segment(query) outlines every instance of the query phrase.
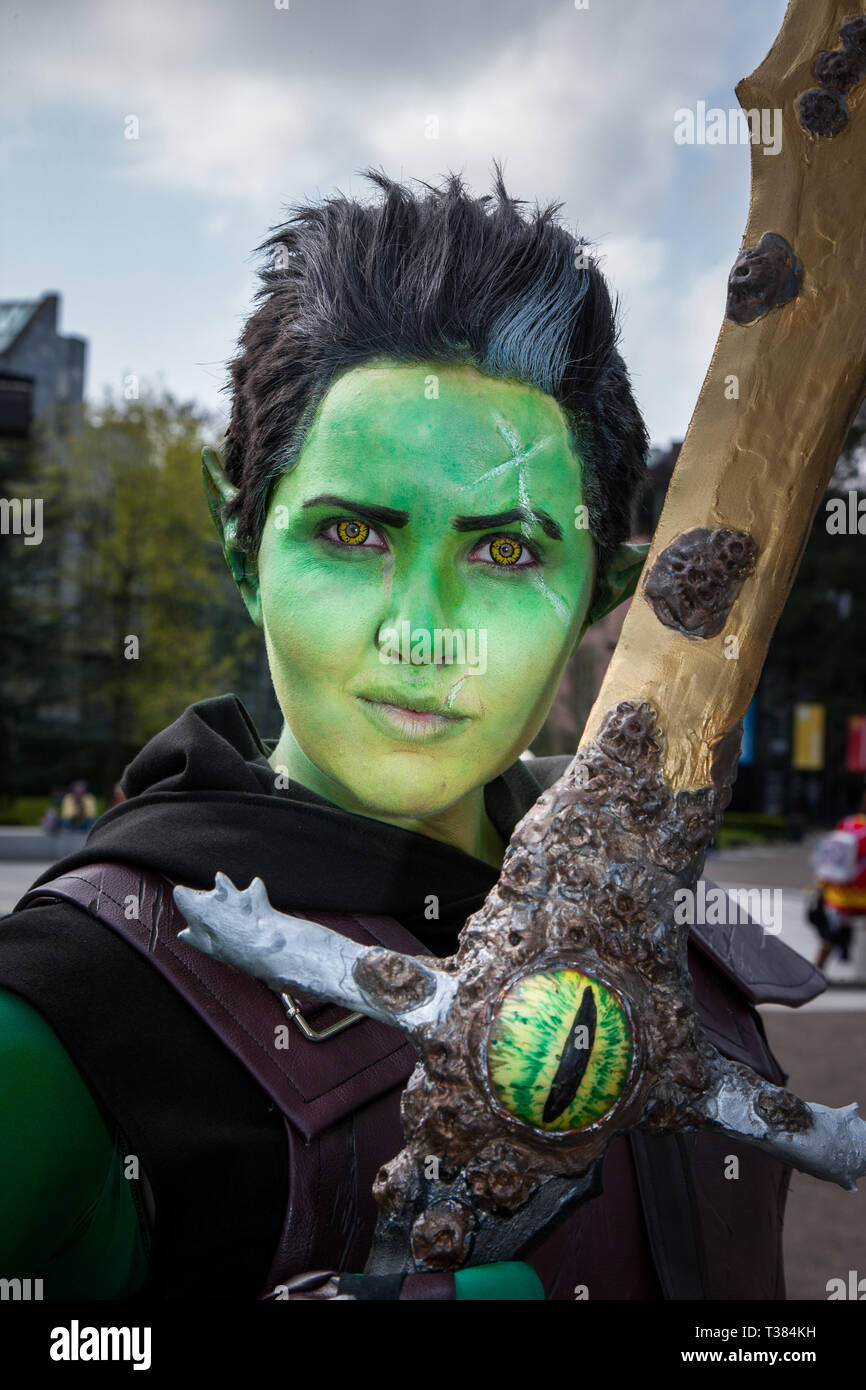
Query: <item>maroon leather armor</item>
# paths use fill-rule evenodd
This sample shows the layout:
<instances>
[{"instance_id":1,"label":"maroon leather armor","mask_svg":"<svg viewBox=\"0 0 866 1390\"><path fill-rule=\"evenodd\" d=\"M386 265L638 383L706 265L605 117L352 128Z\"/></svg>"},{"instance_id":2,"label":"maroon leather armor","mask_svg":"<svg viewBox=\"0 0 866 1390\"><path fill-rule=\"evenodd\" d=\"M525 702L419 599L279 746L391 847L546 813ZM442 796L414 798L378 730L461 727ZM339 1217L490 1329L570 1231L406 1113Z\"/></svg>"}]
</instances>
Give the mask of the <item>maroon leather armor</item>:
<instances>
[{"instance_id":1,"label":"maroon leather armor","mask_svg":"<svg viewBox=\"0 0 866 1390\"><path fill-rule=\"evenodd\" d=\"M167 879L122 864L91 864L28 891L18 908L58 899L75 903L118 933L150 961L240 1061L279 1108L285 1124L288 1163L285 1217L261 1296L311 1271L336 1269L339 1259L348 1273L364 1269L377 1217L371 1189L377 1169L403 1147L398 1100L416 1061L414 1050L399 1031L366 1017L321 1041L311 1041L291 1020L281 999L262 983L185 945L177 936L185 926ZM635 1131L613 1139L604 1158L604 1195L581 1205L525 1256L541 1276L549 1299L676 1299L784 1299L781 1246L782 1217L790 1170L757 1150L718 1133L648 1136ZM758 983L737 939L703 941L693 930L689 959L699 1011L709 1037L724 1055L746 1063L778 1085L786 1079L765 1041L759 1018L748 1004L770 998L798 1004L821 990L814 971L791 952L768 960ZM362 944L381 945L410 954L427 954L426 948L393 918L298 912ZM417 1274L406 1279L401 1299L453 1297L451 1276ZM337 1007L294 995L308 1026L319 1033L346 1015ZM125 916L130 894L138 900L138 917ZM730 1155L739 1159L739 1178L730 1178Z\"/></svg>"}]
</instances>

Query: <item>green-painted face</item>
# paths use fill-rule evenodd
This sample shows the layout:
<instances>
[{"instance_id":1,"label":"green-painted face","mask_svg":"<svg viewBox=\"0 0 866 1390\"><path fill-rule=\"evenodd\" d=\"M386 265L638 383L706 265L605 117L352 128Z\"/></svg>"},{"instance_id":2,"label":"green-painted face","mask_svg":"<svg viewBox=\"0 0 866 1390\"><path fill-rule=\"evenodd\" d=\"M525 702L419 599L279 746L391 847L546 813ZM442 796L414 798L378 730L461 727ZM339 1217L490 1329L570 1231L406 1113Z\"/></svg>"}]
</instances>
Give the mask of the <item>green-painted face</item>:
<instances>
[{"instance_id":1,"label":"green-painted face","mask_svg":"<svg viewBox=\"0 0 866 1390\"><path fill-rule=\"evenodd\" d=\"M553 398L523 384L486 377L470 367L415 364L360 367L346 373L328 390L294 469L280 479L271 496L258 558L262 621L276 694L298 747L342 802L369 815L398 819L430 817L451 807L504 770L534 738L548 712L565 665L583 631L593 587L596 554L589 530L575 525L582 502L580 461L572 449L564 416Z\"/></svg>"},{"instance_id":2,"label":"green-painted face","mask_svg":"<svg viewBox=\"0 0 866 1390\"><path fill-rule=\"evenodd\" d=\"M581 461L571 444L566 420L556 400L533 387L484 375L471 367L383 362L348 370L333 383L319 408L296 464L272 490L256 564L242 558L220 508L234 493L213 450L204 450L208 495L230 565L252 616L264 629L274 688L287 723L271 763L347 810L405 826L500 864L503 845L486 815L482 789L527 747L545 720L566 663L586 628L595 575L595 554L582 493ZM622 546L596 596L593 620L632 591L644 552Z\"/></svg>"}]
</instances>

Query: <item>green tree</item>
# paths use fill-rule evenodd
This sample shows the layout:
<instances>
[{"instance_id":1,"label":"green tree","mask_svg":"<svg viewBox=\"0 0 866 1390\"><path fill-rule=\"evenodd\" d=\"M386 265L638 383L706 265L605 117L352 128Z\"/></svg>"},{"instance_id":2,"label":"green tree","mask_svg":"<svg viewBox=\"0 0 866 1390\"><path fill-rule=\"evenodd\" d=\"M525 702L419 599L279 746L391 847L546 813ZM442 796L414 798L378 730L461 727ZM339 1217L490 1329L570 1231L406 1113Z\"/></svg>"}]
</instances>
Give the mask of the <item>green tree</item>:
<instances>
[{"instance_id":1,"label":"green tree","mask_svg":"<svg viewBox=\"0 0 866 1390\"><path fill-rule=\"evenodd\" d=\"M201 487L201 445L214 442L216 424L202 410L164 393L130 401L109 399L84 411L81 428L72 434L49 428L37 442L31 478L44 500L44 539L33 558L19 553L16 592L27 589L29 684L22 676L17 687L17 790L40 790L76 775L89 776L106 793L136 750L195 700L232 690L239 694L268 734L278 734L278 717L269 686L261 634L251 626L226 568ZM6 717L16 724L15 709L5 708Z\"/></svg>"}]
</instances>

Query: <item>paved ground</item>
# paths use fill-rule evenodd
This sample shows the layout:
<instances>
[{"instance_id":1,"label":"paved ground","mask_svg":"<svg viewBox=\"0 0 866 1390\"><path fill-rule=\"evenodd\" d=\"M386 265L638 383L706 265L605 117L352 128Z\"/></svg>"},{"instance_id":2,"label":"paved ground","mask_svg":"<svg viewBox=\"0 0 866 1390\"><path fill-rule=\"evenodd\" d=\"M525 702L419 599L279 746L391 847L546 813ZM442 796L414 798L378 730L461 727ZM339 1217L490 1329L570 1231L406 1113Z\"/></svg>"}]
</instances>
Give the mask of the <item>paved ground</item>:
<instances>
[{"instance_id":1,"label":"paved ground","mask_svg":"<svg viewBox=\"0 0 866 1390\"><path fill-rule=\"evenodd\" d=\"M744 884L795 889L807 892L812 882L810 856L819 836L810 834L800 843L783 843L767 846L745 847L723 851L711 851L707 857L704 874L718 882L731 879Z\"/></svg>"},{"instance_id":2,"label":"paved ground","mask_svg":"<svg viewBox=\"0 0 866 1390\"><path fill-rule=\"evenodd\" d=\"M831 985L823 995L797 1011L780 1006L763 1006L760 1010L771 1047L788 1075L788 1087L804 1098L837 1107L857 1101L866 1117L866 989L856 987L866 984L866 932L856 936L849 965L833 960L824 970ZM866 1278L866 1179L861 1181L861 1192L852 1194L834 1185L794 1171L791 1181L785 1219L785 1260L789 1300L826 1300L828 1279L840 1277L847 1281L849 1269ZM721 886L778 890L781 900L781 940L813 961L818 937L804 917L812 886L810 855L815 836L799 844L785 844L767 848L752 847L710 854L703 874ZM764 899L772 911L773 898Z\"/></svg>"},{"instance_id":3,"label":"paved ground","mask_svg":"<svg viewBox=\"0 0 866 1390\"><path fill-rule=\"evenodd\" d=\"M0 825L0 861L19 862L36 861L40 863L61 858L82 847L86 839L86 834L80 831L62 830L53 835L47 835L38 827L8 826Z\"/></svg>"},{"instance_id":4,"label":"paved ground","mask_svg":"<svg viewBox=\"0 0 866 1390\"><path fill-rule=\"evenodd\" d=\"M794 1171L791 1181L785 1220L785 1264L789 1299L826 1300L826 1283L832 1277L847 1279L849 1270L858 1270L860 1278L866 1277L866 1179L861 1179L859 1193L849 1193L837 1186ZM866 1017L861 1009L833 1012L812 1012L763 1007L761 1011L771 1047L789 1075L788 1086L802 1097L836 1107L857 1100L866 1116Z\"/></svg>"},{"instance_id":5,"label":"paved ground","mask_svg":"<svg viewBox=\"0 0 866 1390\"><path fill-rule=\"evenodd\" d=\"M858 943L854 962L847 967L833 963L827 972L832 985L823 995L796 1012L780 1006L764 1006L761 1010L771 1047L789 1075L789 1086L804 1098L836 1106L858 1101L866 1115L866 990L854 986L866 978L863 944ZM790 1299L825 1300L827 1280L836 1276L847 1280L849 1269L866 1278L866 1178L858 1195L800 1173L793 1173L785 1223L786 1274ZM744 849L710 856L704 875L725 887L756 887L781 891L781 940L813 959L816 936L804 919L804 902L810 887L808 845L784 845L771 850ZM0 861L0 913L6 912L49 863Z\"/></svg>"},{"instance_id":6,"label":"paved ground","mask_svg":"<svg viewBox=\"0 0 866 1390\"><path fill-rule=\"evenodd\" d=\"M19 862L1 861L0 866L0 916L11 911L17 901L38 876L50 867L50 862Z\"/></svg>"}]
</instances>

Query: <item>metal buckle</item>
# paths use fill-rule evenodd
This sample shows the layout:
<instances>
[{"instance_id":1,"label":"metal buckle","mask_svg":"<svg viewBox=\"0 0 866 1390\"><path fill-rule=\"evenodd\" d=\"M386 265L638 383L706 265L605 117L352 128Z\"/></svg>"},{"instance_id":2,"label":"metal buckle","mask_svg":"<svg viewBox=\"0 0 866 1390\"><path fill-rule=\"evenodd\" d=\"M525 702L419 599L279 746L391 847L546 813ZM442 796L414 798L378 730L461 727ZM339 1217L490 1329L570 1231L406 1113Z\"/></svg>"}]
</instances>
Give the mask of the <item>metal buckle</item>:
<instances>
[{"instance_id":1,"label":"metal buckle","mask_svg":"<svg viewBox=\"0 0 866 1390\"><path fill-rule=\"evenodd\" d=\"M312 1042L320 1042L326 1040L366 1017L364 1013L352 1012L321 1031L314 1030L301 1013L297 1003L288 992L284 991L280 996L287 1014L295 1023L305 1038Z\"/></svg>"}]
</instances>

